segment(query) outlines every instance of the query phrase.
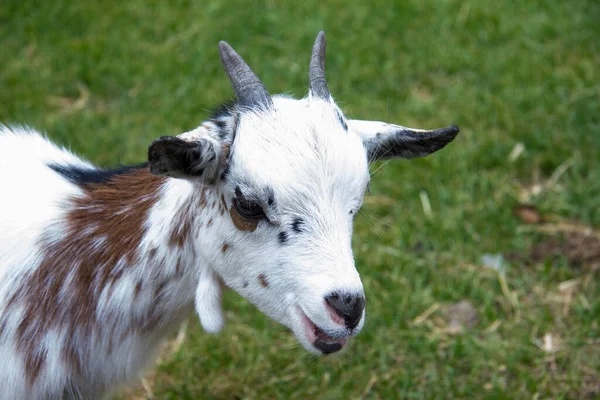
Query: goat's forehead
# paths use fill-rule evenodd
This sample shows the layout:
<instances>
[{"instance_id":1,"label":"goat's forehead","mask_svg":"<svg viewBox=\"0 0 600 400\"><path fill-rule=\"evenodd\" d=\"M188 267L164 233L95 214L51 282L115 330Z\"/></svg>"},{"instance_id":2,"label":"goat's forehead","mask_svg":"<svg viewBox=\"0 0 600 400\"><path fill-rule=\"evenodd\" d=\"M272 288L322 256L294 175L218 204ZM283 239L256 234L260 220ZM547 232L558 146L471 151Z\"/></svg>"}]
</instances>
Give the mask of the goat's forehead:
<instances>
[{"instance_id":1,"label":"goat's forehead","mask_svg":"<svg viewBox=\"0 0 600 400\"><path fill-rule=\"evenodd\" d=\"M341 114L335 105L321 101L309 102L309 99L297 100L285 98L275 98L275 109L261 113L250 113L241 116L232 150L232 178L248 181L250 185L265 185L291 193L296 189L312 192L333 185L341 191L345 188L351 193L364 187L368 178L367 158L361 139L354 133L346 130Z\"/></svg>"}]
</instances>

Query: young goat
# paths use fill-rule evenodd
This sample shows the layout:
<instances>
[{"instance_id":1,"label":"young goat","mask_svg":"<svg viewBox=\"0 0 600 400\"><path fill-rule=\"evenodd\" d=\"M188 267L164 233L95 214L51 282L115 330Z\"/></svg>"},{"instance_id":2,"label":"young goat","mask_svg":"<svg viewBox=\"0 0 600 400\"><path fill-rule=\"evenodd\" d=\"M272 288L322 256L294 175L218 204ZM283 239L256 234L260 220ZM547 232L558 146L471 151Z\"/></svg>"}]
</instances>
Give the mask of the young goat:
<instances>
[{"instance_id":1,"label":"young goat","mask_svg":"<svg viewBox=\"0 0 600 400\"><path fill-rule=\"evenodd\" d=\"M437 151L454 139L459 128L452 126L427 132L379 122L346 119L329 93L325 79L325 37L321 31L315 42L310 63L310 87L308 97L300 100L271 95L240 56L225 41L220 43L220 58L238 98L194 130L175 137L159 137L149 147L147 165L103 171L48 141L33 130L0 127L0 298L0 392L4 398L21 399L99 398L132 379L151 361L159 343L195 309L205 330L214 333L222 329L221 290L230 287L273 319L290 328L307 351L322 355L338 351L364 326L365 302L362 283L354 264L351 243L353 219L362 202L369 180L368 161L399 157L421 157Z\"/></svg>"}]
</instances>

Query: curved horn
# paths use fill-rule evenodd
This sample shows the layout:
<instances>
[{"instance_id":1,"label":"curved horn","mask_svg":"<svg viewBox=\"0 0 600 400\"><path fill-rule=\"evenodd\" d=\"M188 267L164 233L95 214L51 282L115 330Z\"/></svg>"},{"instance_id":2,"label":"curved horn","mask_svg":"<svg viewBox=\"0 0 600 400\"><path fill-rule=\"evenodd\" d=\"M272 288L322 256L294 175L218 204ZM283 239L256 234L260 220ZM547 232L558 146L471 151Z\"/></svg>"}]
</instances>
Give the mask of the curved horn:
<instances>
[{"instance_id":1,"label":"curved horn","mask_svg":"<svg viewBox=\"0 0 600 400\"><path fill-rule=\"evenodd\" d=\"M309 73L309 78L310 80L309 87L311 95L329 101L330 95L325 77L325 64L326 40L324 31L320 31L314 43L310 62Z\"/></svg>"},{"instance_id":2,"label":"curved horn","mask_svg":"<svg viewBox=\"0 0 600 400\"><path fill-rule=\"evenodd\" d=\"M267 108L271 107L273 104L271 97L265 87L260 80L238 53L225 41L221 41L219 44L220 59L232 85L235 94L240 104L244 106L255 107L257 106Z\"/></svg>"}]
</instances>

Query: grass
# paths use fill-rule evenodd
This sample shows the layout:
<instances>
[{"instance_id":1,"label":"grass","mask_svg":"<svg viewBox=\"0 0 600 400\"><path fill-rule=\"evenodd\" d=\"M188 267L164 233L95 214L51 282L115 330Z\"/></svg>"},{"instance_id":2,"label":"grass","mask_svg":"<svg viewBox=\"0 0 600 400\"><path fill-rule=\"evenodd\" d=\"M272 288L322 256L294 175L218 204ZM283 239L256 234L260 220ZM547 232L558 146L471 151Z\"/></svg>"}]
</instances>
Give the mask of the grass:
<instances>
[{"instance_id":1,"label":"grass","mask_svg":"<svg viewBox=\"0 0 600 400\"><path fill-rule=\"evenodd\" d=\"M0 8L0 122L27 123L102 166L143 161L148 144L157 136L177 134L200 124L210 108L233 95L218 61L217 41L227 39L257 71L271 92L306 93L309 51L317 31L324 28L328 36L327 72L331 91L349 116L427 128L458 124L462 130L456 142L430 158L374 165L372 191L356 223L355 252L368 300L367 324L348 351L337 357L314 359L297 346L291 334L231 292L227 295L228 325L220 336L205 335L194 317L190 322L184 342L174 353L166 355L148 377L148 389L125 392L121 398L146 398L150 390L157 399L448 398L593 398L600 395L600 290L597 271L566 258L529 261L508 255L524 253L548 237L535 225L528 225L513 215L513 207L525 200L557 227L568 220L597 231L600 224L600 6L596 1L497 1L453 0L280 2L270 1L116 1L90 2L6 0ZM466 299L476 308L478 323L459 332L448 328L447 306ZM481 265L481 255L502 253L508 261L503 275ZM425 213L421 199L427 196L432 213ZM525 149L516 159L510 153L521 146Z\"/></svg>"}]
</instances>

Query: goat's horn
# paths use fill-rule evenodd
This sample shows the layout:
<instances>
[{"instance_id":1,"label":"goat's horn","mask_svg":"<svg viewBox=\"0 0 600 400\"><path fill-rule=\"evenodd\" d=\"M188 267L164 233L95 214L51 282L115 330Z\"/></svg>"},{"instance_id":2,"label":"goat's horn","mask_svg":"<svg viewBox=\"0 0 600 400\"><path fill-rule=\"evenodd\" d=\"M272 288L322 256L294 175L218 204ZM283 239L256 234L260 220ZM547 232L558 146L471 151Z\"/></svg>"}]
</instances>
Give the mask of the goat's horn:
<instances>
[{"instance_id":1,"label":"goat's horn","mask_svg":"<svg viewBox=\"0 0 600 400\"><path fill-rule=\"evenodd\" d=\"M325 32L320 31L313 46L309 70L309 77L310 81L309 86L311 95L325 100L329 100L330 96L325 77L325 61L326 45Z\"/></svg>"},{"instance_id":2,"label":"goat's horn","mask_svg":"<svg viewBox=\"0 0 600 400\"><path fill-rule=\"evenodd\" d=\"M260 80L238 53L226 42L220 41L219 46L220 59L229 78L238 101L241 105L251 107L260 107L269 108L273 103L271 97L265 87Z\"/></svg>"}]
</instances>

